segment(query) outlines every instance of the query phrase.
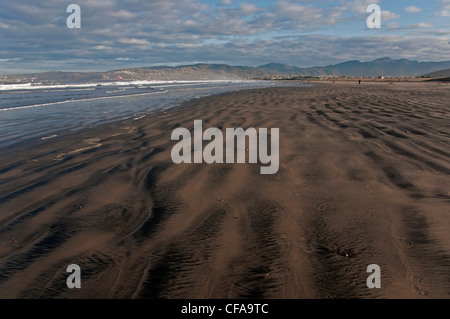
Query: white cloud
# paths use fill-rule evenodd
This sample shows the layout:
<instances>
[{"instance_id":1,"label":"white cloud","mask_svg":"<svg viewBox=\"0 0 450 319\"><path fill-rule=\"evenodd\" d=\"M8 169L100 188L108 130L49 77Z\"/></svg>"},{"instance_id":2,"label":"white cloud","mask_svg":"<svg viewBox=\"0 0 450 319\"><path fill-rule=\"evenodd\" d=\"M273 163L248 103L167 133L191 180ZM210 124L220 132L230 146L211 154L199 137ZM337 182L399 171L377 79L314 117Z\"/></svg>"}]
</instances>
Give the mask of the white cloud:
<instances>
[{"instance_id":1,"label":"white cloud","mask_svg":"<svg viewBox=\"0 0 450 319\"><path fill-rule=\"evenodd\" d=\"M111 14L113 17L123 19L131 19L135 18L136 15L134 13L121 9L123 10L113 11Z\"/></svg>"},{"instance_id":2,"label":"white cloud","mask_svg":"<svg viewBox=\"0 0 450 319\"><path fill-rule=\"evenodd\" d=\"M103 45L98 45L96 46L92 46L91 49L100 51L112 49L111 47Z\"/></svg>"},{"instance_id":3,"label":"white cloud","mask_svg":"<svg viewBox=\"0 0 450 319\"><path fill-rule=\"evenodd\" d=\"M271 23L271 26L274 26L284 30L313 30L336 24L343 19L342 15L346 10L342 7L338 7L331 9L325 9L319 8L309 5L302 5L295 1L295 2L283 0L277 2L277 4L273 11L265 15L264 18L265 23Z\"/></svg>"},{"instance_id":4,"label":"white cloud","mask_svg":"<svg viewBox=\"0 0 450 319\"><path fill-rule=\"evenodd\" d=\"M143 46L148 45L151 43L148 41L143 39L129 38L123 38L125 39L121 39L117 42L124 44L130 45L134 45Z\"/></svg>"},{"instance_id":5,"label":"white cloud","mask_svg":"<svg viewBox=\"0 0 450 319\"><path fill-rule=\"evenodd\" d=\"M450 0L440 0L440 5L439 12L437 12L437 15L440 16L446 17L450 17Z\"/></svg>"},{"instance_id":6,"label":"white cloud","mask_svg":"<svg viewBox=\"0 0 450 319\"><path fill-rule=\"evenodd\" d=\"M244 3L240 5L240 11L241 11L243 15L251 15L257 13L261 11L261 8L253 4L245 3Z\"/></svg>"},{"instance_id":7,"label":"white cloud","mask_svg":"<svg viewBox=\"0 0 450 319\"><path fill-rule=\"evenodd\" d=\"M222 5L229 6L233 4L233 1L231 0L222 0L221 3Z\"/></svg>"},{"instance_id":8,"label":"white cloud","mask_svg":"<svg viewBox=\"0 0 450 319\"><path fill-rule=\"evenodd\" d=\"M136 59L125 57L126 58L120 57L115 59L117 61L129 62L140 61L140 59Z\"/></svg>"},{"instance_id":9,"label":"white cloud","mask_svg":"<svg viewBox=\"0 0 450 319\"><path fill-rule=\"evenodd\" d=\"M366 14L367 7L372 4L379 4L380 0L354 0L350 1L346 0L341 0L341 9L347 12L355 12L358 14Z\"/></svg>"},{"instance_id":10,"label":"white cloud","mask_svg":"<svg viewBox=\"0 0 450 319\"><path fill-rule=\"evenodd\" d=\"M81 6L82 13L84 8L87 9L91 9L104 10L114 8L116 5L115 1L111 0L77 0L76 3Z\"/></svg>"},{"instance_id":11,"label":"white cloud","mask_svg":"<svg viewBox=\"0 0 450 319\"><path fill-rule=\"evenodd\" d=\"M381 13L382 20L385 21L397 19L400 17L399 15L393 12L385 10L382 10Z\"/></svg>"},{"instance_id":12,"label":"white cloud","mask_svg":"<svg viewBox=\"0 0 450 319\"><path fill-rule=\"evenodd\" d=\"M422 9L416 6L409 6L405 8L405 12L410 13L418 13L422 12Z\"/></svg>"},{"instance_id":13,"label":"white cloud","mask_svg":"<svg viewBox=\"0 0 450 319\"><path fill-rule=\"evenodd\" d=\"M434 28L434 25L430 23L427 23L421 22L415 25L414 26L418 28Z\"/></svg>"}]
</instances>

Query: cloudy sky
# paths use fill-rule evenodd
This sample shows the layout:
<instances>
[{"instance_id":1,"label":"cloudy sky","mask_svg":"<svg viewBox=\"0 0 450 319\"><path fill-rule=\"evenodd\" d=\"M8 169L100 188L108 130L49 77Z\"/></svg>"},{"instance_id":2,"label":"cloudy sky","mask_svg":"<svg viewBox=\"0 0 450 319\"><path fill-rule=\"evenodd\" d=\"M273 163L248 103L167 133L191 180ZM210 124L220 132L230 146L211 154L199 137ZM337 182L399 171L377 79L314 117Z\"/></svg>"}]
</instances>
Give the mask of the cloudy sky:
<instances>
[{"instance_id":1,"label":"cloudy sky","mask_svg":"<svg viewBox=\"0 0 450 319\"><path fill-rule=\"evenodd\" d=\"M439 61L450 60L450 0L326 0L320 1L298 0L163 0L0 0L0 74L24 73L55 70L72 71L95 71L144 66L189 64L201 62L256 66L272 62L283 63L303 67L332 64L354 59L368 61L381 57L404 58L426 61ZM369 15L366 11L368 4L378 4L382 10L382 28L369 30L365 22ZM78 4L81 9L81 29L68 29L66 21L70 14L65 11L70 4Z\"/></svg>"}]
</instances>

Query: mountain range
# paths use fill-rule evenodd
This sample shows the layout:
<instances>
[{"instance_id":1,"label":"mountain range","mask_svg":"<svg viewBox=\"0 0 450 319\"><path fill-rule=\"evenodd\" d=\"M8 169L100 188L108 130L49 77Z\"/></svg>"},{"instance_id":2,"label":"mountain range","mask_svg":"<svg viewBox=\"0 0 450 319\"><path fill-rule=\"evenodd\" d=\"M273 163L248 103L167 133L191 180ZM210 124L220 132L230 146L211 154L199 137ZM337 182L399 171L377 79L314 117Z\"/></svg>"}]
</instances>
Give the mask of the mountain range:
<instances>
[{"instance_id":1,"label":"mountain range","mask_svg":"<svg viewBox=\"0 0 450 319\"><path fill-rule=\"evenodd\" d=\"M102 72L51 72L28 74L0 75L0 83L27 83L31 82L48 83L75 83L98 82L121 80L127 81L146 80L204 80L247 79L263 79L281 77L316 76L343 76L374 77L379 76L402 77L420 76L442 70L450 69L450 61L434 62L422 62L404 59L396 60L386 57L367 62L362 62L357 60L349 61L333 65L304 68L276 63L271 63L257 67L239 66L232 66L224 64L204 64L186 65L174 67L165 66L133 68Z\"/></svg>"}]
</instances>

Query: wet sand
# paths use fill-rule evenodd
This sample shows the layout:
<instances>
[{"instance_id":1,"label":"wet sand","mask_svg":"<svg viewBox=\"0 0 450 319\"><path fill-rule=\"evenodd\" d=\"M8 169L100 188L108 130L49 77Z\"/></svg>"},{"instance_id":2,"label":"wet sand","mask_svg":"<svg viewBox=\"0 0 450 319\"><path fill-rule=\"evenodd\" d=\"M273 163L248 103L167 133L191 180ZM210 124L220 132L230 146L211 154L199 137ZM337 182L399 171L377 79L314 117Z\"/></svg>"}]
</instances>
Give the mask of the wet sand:
<instances>
[{"instance_id":1,"label":"wet sand","mask_svg":"<svg viewBox=\"0 0 450 319\"><path fill-rule=\"evenodd\" d=\"M2 151L0 159L0 298L385 298L450 298L450 86L437 83L407 83L359 85L349 84L323 84L310 88L275 88L228 93L189 101L179 108L156 112L143 118L111 124ZM260 164L173 164L170 154L175 142L169 138L176 127L193 128L193 120L203 120L203 128L280 128L280 171L274 175L260 175ZM66 287L66 266L78 263L82 274L82 288L71 290ZM369 289L366 284L370 263L381 266L381 289Z\"/></svg>"}]
</instances>

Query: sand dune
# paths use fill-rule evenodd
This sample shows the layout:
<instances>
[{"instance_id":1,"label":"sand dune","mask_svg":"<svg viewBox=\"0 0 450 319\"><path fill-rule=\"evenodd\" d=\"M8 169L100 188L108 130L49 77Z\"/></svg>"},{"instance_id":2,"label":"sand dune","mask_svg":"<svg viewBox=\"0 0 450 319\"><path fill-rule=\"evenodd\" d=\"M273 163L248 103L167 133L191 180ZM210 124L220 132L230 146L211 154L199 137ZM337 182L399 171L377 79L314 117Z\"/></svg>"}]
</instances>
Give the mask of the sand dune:
<instances>
[{"instance_id":1,"label":"sand dune","mask_svg":"<svg viewBox=\"0 0 450 319\"><path fill-rule=\"evenodd\" d=\"M0 158L0 298L450 298L450 282L450 94L449 87L435 83L365 84L320 85L310 88L276 88L228 93L190 101L179 108L157 112L140 119L112 124L7 150ZM280 171L275 175L260 175L260 164L173 164L170 155L174 142L169 139L175 127L193 128L193 120L203 120L204 127L233 128L280 128ZM66 286L66 266L74 263L80 265L82 272L82 289L69 290ZM366 267L378 263L382 272L382 289L368 289Z\"/></svg>"}]
</instances>

